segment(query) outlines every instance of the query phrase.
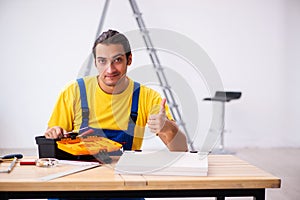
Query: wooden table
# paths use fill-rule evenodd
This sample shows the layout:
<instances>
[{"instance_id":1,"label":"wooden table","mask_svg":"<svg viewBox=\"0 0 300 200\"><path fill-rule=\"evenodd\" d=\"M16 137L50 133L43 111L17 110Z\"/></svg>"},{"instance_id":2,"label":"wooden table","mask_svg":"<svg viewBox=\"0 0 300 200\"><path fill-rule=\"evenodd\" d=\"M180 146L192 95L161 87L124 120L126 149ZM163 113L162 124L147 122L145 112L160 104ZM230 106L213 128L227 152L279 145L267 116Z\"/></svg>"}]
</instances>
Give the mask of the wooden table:
<instances>
[{"instance_id":1,"label":"wooden table","mask_svg":"<svg viewBox=\"0 0 300 200\"><path fill-rule=\"evenodd\" d=\"M163 176L135 175L124 175L114 174L113 165L105 165L77 173L45 182L38 179L49 174L61 171L67 170L66 166L58 166L54 168L43 168L32 166L17 165L11 173L0 173L0 199L49 198L83 197L81 198L94 197L192 197L216 197L217 200L225 199L225 197L248 196L253 196L254 199L261 200L265 199L265 190L268 188L280 188L281 179L274 176L254 166L231 155L211 155L208 157L209 165L209 169L208 176L204 177ZM5 165L5 162L0 165Z\"/></svg>"}]
</instances>

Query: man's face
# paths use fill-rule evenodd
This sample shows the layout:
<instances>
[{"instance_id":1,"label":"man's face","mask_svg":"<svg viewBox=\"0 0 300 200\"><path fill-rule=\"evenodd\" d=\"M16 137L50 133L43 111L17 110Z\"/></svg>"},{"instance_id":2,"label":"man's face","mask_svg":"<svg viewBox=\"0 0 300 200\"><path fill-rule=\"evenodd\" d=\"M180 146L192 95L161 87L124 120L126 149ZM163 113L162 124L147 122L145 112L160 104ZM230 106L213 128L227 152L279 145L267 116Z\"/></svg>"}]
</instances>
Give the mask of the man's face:
<instances>
[{"instance_id":1,"label":"man's face","mask_svg":"<svg viewBox=\"0 0 300 200\"><path fill-rule=\"evenodd\" d=\"M127 60L123 46L120 44L108 44L110 45L102 44L98 44L96 47L96 56L95 61L96 67L99 73L100 86L104 89L103 87L113 87L124 82L126 75L127 70L127 66L131 64L131 58L132 60L131 54L128 59L129 60Z\"/></svg>"}]
</instances>

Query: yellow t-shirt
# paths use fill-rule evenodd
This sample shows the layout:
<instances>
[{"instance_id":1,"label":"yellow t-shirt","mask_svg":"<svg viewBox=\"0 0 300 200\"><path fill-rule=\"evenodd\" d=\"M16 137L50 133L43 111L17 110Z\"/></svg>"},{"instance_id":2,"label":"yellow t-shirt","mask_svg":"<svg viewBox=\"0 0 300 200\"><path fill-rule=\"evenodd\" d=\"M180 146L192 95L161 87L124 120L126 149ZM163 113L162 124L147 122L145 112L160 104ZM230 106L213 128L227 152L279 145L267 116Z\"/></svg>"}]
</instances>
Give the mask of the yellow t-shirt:
<instances>
[{"instance_id":1,"label":"yellow t-shirt","mask_svg":"<svg viewBox=\"0 0 300 200\"><path fill-rule=\"evenodd\" d=\"M130 79L128 87L120 94L107 94L99 87L96 75L95 76L84 77L87 98L89 109L89 127L116 130L127 130L129 115L130 115L132 98L134 82ZM68 131L79 130L82 122L82 113L79 87L76 80L67 86L60 94L48 123L48 127L59 126ZM141 84L140 89L140 93L138 107L138 117L136 123L133 142L132 149L136 150L141 148L146 124L150 113L153 114L153 110L159 110L161 101L161 97L159 93ZM168 106L166 106L166 111L168 119L172 119Z\"/></svg>"}]
</instances>

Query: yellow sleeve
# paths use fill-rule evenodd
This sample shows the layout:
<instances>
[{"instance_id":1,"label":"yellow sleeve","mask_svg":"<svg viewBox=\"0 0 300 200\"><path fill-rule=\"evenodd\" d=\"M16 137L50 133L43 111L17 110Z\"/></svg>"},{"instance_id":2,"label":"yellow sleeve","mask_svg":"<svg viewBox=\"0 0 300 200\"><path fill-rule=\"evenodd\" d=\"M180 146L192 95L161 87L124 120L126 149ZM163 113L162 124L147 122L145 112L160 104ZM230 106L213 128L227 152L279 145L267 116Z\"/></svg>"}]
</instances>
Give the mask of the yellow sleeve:
<instances>
[{"instance_id":1,"label":"yellow sleeve","mask_svg":"<svg viewBox=\"0 0 300 200\"><path fill-rule=\"evenodd\" d=\"M73 129L74 113L73 109L74 101L74 84L72 84L65 88L60 94L54 107L52 114L48 123L48 127L59 126L68 131L72 131Z\"/></svg>"}]
</instances>

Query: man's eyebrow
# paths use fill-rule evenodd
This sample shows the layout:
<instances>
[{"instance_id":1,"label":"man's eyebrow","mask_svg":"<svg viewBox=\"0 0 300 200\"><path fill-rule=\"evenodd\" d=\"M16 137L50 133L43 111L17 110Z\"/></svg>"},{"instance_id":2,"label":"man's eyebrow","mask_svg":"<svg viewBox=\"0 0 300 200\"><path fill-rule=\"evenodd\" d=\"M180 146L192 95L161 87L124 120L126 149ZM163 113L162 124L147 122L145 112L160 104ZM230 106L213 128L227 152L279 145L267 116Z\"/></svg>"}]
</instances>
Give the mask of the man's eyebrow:
<instances>
[{"instance_id":1,"label":"man's eyebrow","mask_svg":"<svg viewBox=\"0 0 300 200\"><path fill-rule=\"evenodd\" d=\"M125 54L119 53L117 54L112 57L113 59L124 55ZM108 58L104 57L98 56L97 59L106 59Z\"/></svg>"},{"instance_id":2,"label":"man's eyebrow","mask_svg":"<svg viewBox=\"0 0 300 200\"><path fill-rule=\"evenodd\" d=\"M114 56L111 58L116 58L124 55L125 54L119 53Z\"/></svg>"}]
</instances>

